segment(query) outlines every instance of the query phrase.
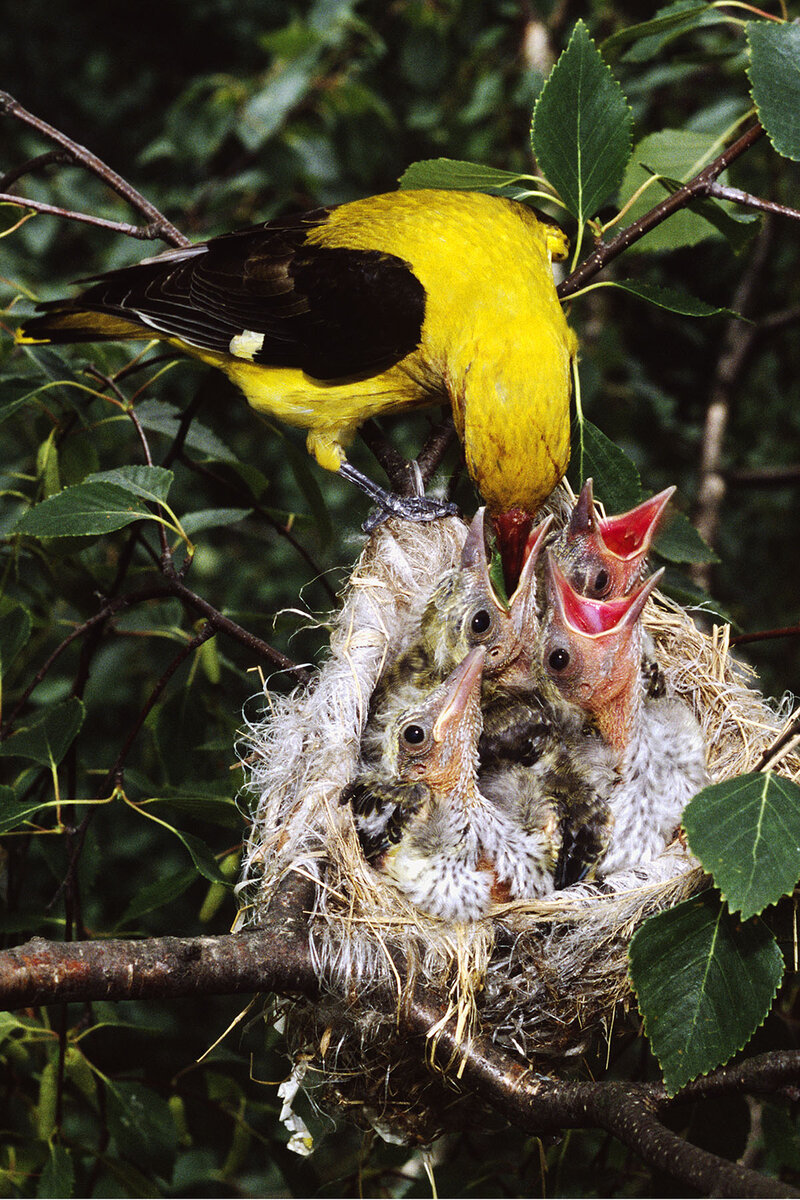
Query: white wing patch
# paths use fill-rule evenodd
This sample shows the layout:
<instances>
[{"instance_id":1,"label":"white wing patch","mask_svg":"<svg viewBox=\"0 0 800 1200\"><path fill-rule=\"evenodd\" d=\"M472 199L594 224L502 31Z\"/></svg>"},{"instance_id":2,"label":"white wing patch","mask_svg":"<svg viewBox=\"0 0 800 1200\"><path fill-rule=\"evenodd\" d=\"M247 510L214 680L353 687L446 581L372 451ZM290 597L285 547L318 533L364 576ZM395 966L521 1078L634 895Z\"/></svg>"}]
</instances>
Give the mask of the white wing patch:
<instances>
[{"instance_id":1,"label":"white wing patch","mask_svg":"<svg viewBox=\"0 0 800 1200\"><path fill-rule=\"evenodd\" d=\"M231 339L229 345L230 353L238 358L253 361L257 353L262 349L264 342L264 334L249 330L245 330L240 334L234 335Z\"/></svg>"}]
</instances>

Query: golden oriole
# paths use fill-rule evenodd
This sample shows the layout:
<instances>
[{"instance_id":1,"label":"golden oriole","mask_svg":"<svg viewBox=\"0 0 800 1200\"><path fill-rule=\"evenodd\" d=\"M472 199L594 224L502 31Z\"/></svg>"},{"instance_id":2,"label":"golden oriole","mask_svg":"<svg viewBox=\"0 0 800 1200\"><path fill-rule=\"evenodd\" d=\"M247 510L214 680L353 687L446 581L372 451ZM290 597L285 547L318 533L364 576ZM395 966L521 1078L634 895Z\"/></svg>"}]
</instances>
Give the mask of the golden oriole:
<instances>
[{"instance_id":1,"label":"golden oriole","mask_svg":"<svg viewBox=\"0 0 800 1200\"><path fill-rule=\"evenodd\" d=\"M396 512L384 493L347 463L345 451L360 423L373 416L449 401L470 474L494 516L518 509L532 514L565 472L569 453L570 364L577 347L556 295L550 262L566 255L566 235L520 203L472 192L409 189L267 222L143 260L138 264L86 280L93 285L74 298L40 305L42 313L21 326L16 339L25 344L159 338L223 370L256 409L308 431L307 446L320 465L355 480L381 505Z\"/></svg>"}]
</instances>

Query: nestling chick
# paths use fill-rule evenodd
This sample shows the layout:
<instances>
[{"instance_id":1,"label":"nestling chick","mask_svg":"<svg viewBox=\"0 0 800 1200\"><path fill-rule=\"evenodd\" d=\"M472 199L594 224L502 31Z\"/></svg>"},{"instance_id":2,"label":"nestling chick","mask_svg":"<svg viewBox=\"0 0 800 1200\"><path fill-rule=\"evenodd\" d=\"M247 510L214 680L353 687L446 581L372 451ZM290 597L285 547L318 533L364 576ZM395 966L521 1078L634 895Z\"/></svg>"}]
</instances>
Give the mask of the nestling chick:
<instances>
[{"instance_id":1,"label":"nestling chick","mask_svg":"<svg viewBox=\"0 0 800 1200\"><path fill-rule=\"evenodd\" d=\"M669 487L626 513L604 518L598 517L594 509L593 482L591 478L585 481L568 522L551 543L550 550L570 585L578 594L600 600L608 600L627 595L643 577L645 570L645 559L669 501L676 489Z\"/></svg>"},{"instance_id":2,"label":"nestling chick","mask_svg":"<svg viewBox=\"0 0 800 1200\"><path fill-rule=\"evenodd\" d=\"M488 801L477 788L477 743L481 725L480 694L485 648L472 649L460 665L419 704L394 718L386 734L390 748L386 785L376 806L375 798L382 785L373 775L366 784L358 778L342 797L351 801L362 846L373 865L390 878L412 903L431 915L450 920L472 920L484 915L495 901L540 895L552 890L552 877L559 846L559 820L554 808L544 804L524 832L510 816Z\"/></svg>"},{"instance_id":3,"label":"nestling chick","mask_svg":"<svg viewBox=\"0 0 800 1200\"><path fill-rule=\"evenodd\" d=\"M699 726L689 709L674 697L648 698L641 687L642 622L640 618L647 599L664 573L659 571L629 596L603 602L579 596L565 578L553 556L547 555L549 608L542 632L541 659L543 669L565 697L592 718L615 758L620 777L608 796L614 823L610 844L599 869L605 874L648 861L664 849L673 836L687 801L708 782L705 742Z\"/></svg>"}]
</instances>

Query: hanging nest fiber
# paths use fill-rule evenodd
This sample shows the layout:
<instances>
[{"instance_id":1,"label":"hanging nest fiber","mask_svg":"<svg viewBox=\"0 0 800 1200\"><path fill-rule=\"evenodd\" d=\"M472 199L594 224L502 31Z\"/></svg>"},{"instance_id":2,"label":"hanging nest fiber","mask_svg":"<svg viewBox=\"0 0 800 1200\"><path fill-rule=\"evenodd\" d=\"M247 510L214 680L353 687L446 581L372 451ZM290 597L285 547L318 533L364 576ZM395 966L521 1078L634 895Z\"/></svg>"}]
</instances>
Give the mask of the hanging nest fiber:
<instances>
[{"instance_id":1,"label":"hanging nest fiber","mask_svg":"<svg viewBox=\"0 0 800 1200\"><path fill-rule=\"evenodd\" d=\"M444 572L457 565L468 526L451 517L424 525L388 520L370 537L351 576L331 635L329 656L310 685L285 698L268 697L268 714L247 727L243 750L251 791L257 798L243 871L240 925L258 926L279 886L294 873L314 881L316 896L308 929L309 945L324 997L319 1002L295 1001L283 1009L289 1052L315 1082L313 1099L387 1135L424 1143L463 1116L456 1091L429 1072L418 1044L398 1033L397 1006L385 1002L391 988L398 1003L418 978L441 993L443 1011L456 1018L465 1039L476 1033L522 1055L536 1070L562 1074L585 1051L593 1034L611 1027L617 1005L631 1003L626 954L631 935L645 918L690 896L709 882L679 840L646 865L560 890L543 899L499 905L485 918L459 926L423 914L363 859L349 804L340 805L340 794L355 774L371 694L385 667L413 641L424 605ZM749 683L747 670L728 656L727 630L703 635L681 608L655 592L643 615L669 688L693 709L704 731L712 780L720 781L754 769L786 723ZM571 509L565 492L558 488L549 504L559 524ZM779 771L800 782L800 756L790 753L780 761Z\"/></svg>"}]
</instances>

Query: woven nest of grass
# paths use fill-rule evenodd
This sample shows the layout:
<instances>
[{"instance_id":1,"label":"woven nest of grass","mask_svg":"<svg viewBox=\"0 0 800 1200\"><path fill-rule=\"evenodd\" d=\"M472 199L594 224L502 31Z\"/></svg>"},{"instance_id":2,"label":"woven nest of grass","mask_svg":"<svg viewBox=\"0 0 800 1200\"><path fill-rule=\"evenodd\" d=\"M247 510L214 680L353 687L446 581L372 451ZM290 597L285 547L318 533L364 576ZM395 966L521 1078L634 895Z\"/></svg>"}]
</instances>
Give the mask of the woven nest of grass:
<instances>
[{"instance_id":1,"label":"woven nest of grass","mask_svg":"<svg viewBox=\"0 0 800 1200\"><path fill-rule=\"evenodd\" d=\"M499 905L486 918L463 925L450 924L419 911L363 859L349 804L339 804L340 794L355 774L370 696L383 670L414 639L422 609L442 574L457 564L468 526L455 517L423 525L388 520L369 539L345 589L342 606L333 623L329 656L310 685L285 698L268 697L266 716L248 726L243 748L251 792L257 796L243 870L240 925L258 925L278 888L294 871L316 883L316 900L307 936L324 994L320 1002L297 1001L283 1009L289 1052L302 1062L315 1099L387 1134L424 1142L462 1116L456 1093L429 1073L420 1046L397 1034L396 1011L386 1004L387 984L398 994L418 978L441 991L445 1010L457 1017L465 1038L477 1033L521 1054L537 1070L563 1074L584 1053L593 1034L611 1027L618 1004L631 1002L626 953L631 934L646 917L684 899L707 884L706 877L679 840L648 864L560 890L543 899ZM751 684L747 670L729 656L726 632L699 633L686 611L655 592L643 615L669 688L692 707L705 733L711 777L718 782L753 769L787 722ZM549 502L558 524L570 510L565 491L558 489ZM777 769L800 782L800 755L786 754Z\"/></svg>"}]
</instances>

